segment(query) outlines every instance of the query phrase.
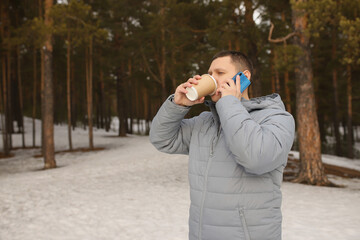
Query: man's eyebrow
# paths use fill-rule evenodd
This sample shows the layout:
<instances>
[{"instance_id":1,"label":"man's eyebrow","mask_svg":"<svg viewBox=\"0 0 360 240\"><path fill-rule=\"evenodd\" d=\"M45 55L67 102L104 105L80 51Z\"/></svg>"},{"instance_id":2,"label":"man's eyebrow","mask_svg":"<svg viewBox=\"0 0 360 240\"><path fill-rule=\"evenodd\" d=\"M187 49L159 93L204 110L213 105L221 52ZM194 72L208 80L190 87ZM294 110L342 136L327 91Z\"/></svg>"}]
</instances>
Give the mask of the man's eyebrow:
<instances>
[{"instance_id":1,"label":"man's eyebrow","mask_svg":"<svg viewBox=\"0 0 360 240\"><path fill-rule=\"evenodd\" d=\"M227 70L223 68L215 68L213 71L214 72L224 72ZM211 71L207 71L210 73Z\"/></svg>"}]
</instances>

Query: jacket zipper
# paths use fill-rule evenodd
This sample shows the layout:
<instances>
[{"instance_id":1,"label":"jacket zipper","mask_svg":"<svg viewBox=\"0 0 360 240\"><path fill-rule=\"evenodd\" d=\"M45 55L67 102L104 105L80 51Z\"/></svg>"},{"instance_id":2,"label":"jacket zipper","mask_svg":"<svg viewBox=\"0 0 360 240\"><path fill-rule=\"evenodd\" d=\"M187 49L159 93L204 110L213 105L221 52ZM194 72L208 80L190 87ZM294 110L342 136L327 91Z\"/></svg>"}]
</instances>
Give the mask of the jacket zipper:
<instances>
[{"instance_id":1,"label":"jacket zipper","mask_svg":"<svg viewBox=\"0 0 360 240\"><path fill-rule=\"evenodd\" d=\"M238 208L239 214L243 228L245 237L246 240L251 240L249 232L247 226L246 222L243 208L239 208L239 210Z\"/></svg>"},{"instance_id":2,"label":"jacket zipper","mask_svg":"<svg viewBox=\"0 0 360 240\"><path fill-rule=\"evenodd\" d=\"M219 124L218 127L217 134L212 138L211 145L210 158L207 164L205 175L204 183L205 185L204 189L202 193L202 197L200 213L199 228L199 235L198 233L199 240L201 240L202 236L202 229L203 211L204 206L206 191L207 193L207 185L208 173L213 157L214 148L216 145L218 141L221 128ZM216 141L214 144L215 137L217 137Z\"/></svg>"}]
</instances>

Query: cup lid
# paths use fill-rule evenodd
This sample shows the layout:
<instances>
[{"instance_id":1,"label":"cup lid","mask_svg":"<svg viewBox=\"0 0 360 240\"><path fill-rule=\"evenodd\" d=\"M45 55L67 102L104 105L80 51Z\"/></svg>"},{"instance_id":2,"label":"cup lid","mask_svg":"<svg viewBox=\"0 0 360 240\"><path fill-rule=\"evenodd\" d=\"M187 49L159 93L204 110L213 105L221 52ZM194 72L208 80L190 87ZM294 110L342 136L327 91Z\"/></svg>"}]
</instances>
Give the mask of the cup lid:
<instances>
[{"instance_id":1,"label":"cup lid","mask_svg":"<svg viewBox=\"0 0 360 240\"><path fill-rule=\"evenodd\" d=\"M186 89L188 92L186 94L187 98L191 101L194 101L198 99L198 94L197 90L193 87L189 88L188 86Z\"/></svg>"}]
</instances>

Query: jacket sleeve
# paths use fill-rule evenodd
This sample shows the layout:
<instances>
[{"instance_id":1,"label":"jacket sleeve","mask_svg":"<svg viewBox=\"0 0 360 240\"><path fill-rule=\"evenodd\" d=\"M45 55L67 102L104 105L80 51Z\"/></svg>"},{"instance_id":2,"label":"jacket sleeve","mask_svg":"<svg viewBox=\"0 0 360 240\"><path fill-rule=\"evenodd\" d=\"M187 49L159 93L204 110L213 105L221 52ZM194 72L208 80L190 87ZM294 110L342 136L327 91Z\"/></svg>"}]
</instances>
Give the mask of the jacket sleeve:
<instances>
[{"instance_id":1,"label":"jacket sleeve","mask_svg":"<svg viewBox=\"0 0 360 240\"><path fill-rule=\"evenodd\" d=\"M295 122L291 114L284 110L276 109L270 110L259 123L252 119L250 115L240 101L235 96L225 96L218 101L216 106L224 133L226 141L230 150L235 157L236 161L245 168L247 172L260 175L271 171L282 165L286 164L289 152L293 143L295 131Z\"/></svg>"},{"instance_id":2,"label":"jacket sleeve","mask_svg":"<svg viewBox=\"0 0 360 240\"><path fill-rule=\"evenodd\" d=\"M192 131L195 123L195 118L189 119L184 119L184 117L191 108L178 105L172 102L173 95L171 95L163 104L154 118L151 125L150 132L150 141L155 147L157 149L162 152L174 154L189 154L189 148Z\"/></svg>"}]
</instances>

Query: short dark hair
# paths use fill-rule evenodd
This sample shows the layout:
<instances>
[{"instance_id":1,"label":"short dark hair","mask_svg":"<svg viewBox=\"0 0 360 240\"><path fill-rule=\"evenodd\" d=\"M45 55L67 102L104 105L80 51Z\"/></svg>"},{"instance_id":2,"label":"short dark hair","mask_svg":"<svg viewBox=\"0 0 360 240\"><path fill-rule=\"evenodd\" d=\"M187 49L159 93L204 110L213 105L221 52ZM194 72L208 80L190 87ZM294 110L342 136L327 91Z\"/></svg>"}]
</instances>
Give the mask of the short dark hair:
<instances>
[{"instance_id":1,"label":"short dark hair","mask_svg":"<svg viewBox=\"0 0 360 240\"><path fill-rule=\"evenodd\" d=\"M212 61L213 61L218 58L223 57L230 56L232 61L238 66L238 70L244 72L242 71L248 70L252 75L253 73L253 66L252 62L249 57L247 57L244 53L237 51L224 50L217 53L213 56Z\"/></svg>"}]
</instances>

